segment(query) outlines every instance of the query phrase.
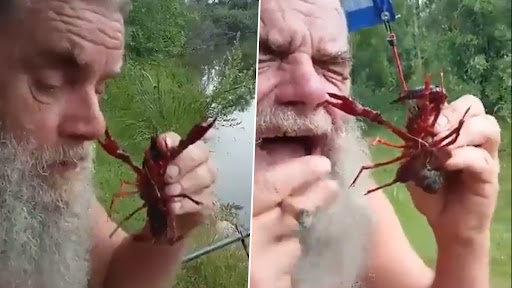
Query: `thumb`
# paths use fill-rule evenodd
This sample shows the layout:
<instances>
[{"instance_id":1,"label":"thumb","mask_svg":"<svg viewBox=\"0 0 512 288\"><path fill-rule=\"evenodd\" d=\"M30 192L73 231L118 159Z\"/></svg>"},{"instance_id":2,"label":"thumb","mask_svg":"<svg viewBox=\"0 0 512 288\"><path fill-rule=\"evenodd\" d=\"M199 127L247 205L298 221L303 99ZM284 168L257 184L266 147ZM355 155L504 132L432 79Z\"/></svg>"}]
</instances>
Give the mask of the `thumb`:
<instances>
[{"instance_id":1,"label":"thumb","mask_svg":"<svg viewBox=\"0 0 512 288\"><path fill-rule=\"evenodd\" d=\"M420 188L415 185L414 183L408 182L406 186L411 195L411 199L413 202L417 210L426 217L429 218L433 215L439 214L442 205L441 193L435 194L429 194L425 192Z\"/></svg>"}]
</instances>

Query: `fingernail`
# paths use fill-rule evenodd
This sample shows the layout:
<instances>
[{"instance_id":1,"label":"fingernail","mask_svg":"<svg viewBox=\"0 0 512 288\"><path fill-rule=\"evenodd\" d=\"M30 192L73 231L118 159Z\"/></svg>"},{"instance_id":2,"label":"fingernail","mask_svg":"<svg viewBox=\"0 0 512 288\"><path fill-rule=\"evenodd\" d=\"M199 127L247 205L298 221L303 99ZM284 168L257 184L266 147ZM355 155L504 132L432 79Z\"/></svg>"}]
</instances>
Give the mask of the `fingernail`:
<instances>
[{"instance_id":1,"label":"fingernail","mask_svg":"<svg viewBox=\"0 0 512 288\"><path fill-rule=\"evenodd\" d=\"M180 194L182 188L181 185L176 183L177 184L174 184L170 185L166 191L169 196L174 196Z\"/></svg>"},{"instance_id":2,"label":"fingernail","mask_svg":"<svg viewBox=\"0 0 512 288\"><path fill-rule=\"evenodd\" d=\"M441 114L438 119L436 125L437 128L442 129L446 127L448 123L448 118L445 116Z\"/></svg>"},{"instance_id":3,"label":"fingernail","mask_svg":"<svg viewBox=\"0 0 512 288\"><path fill-rule=\"evenodd\" d=\"M330 159L326 157L322 157L321 160L322 161L321 166L322 170L326 172L330 172L332 169L332 165Z\"/></svg>"},{"instance_id":4,"label":"fingernail","mask_svg":"<svg viewBox=\"0 0 512 288\"><path fill-rule=\"evenodd\" d=\"M171 204L172 210L175 212L173 213L178 213L180 208L182 207L182 203L180 202L175 202L177 203L173 203Z\"/></svg>"},{"instance_id":5,"label":"fingernail","mask_svg":"<svg viewBox=\"0 0 512 288\"><path fill-rule=\"evenodd\" d=\"M166 172L170 179L171 180L175 180L176 178L179 174L179 168L175 165L169 165Z\"/></svg>"},{"instance_id":6,"label":"fingernail","mask_svg":"<svg viewBox=\"0 0 512 288\"><path fill-rule=\"evenodd\" d=\"M172 142L170 138L168 137L166 137L165 140L165 142L168 148L170 148L172 146Z\"/></svg>"}]
</instances>

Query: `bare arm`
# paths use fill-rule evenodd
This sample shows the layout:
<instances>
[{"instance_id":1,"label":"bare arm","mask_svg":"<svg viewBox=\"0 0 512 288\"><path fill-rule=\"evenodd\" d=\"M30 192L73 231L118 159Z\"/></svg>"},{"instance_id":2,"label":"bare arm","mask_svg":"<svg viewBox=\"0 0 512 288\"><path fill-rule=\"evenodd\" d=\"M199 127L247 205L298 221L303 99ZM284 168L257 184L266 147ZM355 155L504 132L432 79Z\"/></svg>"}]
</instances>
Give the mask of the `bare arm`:
<instances>
[{"instance_id":1,"label":"bare arm","mask_svg":"<svg viewBox=\"0 0 512 288\"><path fill-rule=\"evenodd\" d=\"M435 274L430 268L426 266L410 245L390 202L383 193L379 191L368 196L372 208L376 216L376 227L373 237L373 245L374 253L368 268L365 283L367 288L390 288L397 287L420 288L476 287L487 287L489 266L488 262L489 252L489 235L482 235L480 239L471 237L455 243L454 239L437 239L438 249L438 257Z\"/></svg>"},{"instance_id":2,"label":"bare arm","mask_svg":"<svg viewBox=\"0 0 512 288\"><path fill-rule=\"evenodd\" d=\"M462 287L481 288L490 287L490 281L489 277L490 267L489 261L490 239L490 232L482 235L469 235L464 239L438 239L438 258L435 278L432 287L435 288Z\"/></svg>"},{"instance_id":3,"label":"bare arm","mask_svg":"<svg viewBox=\"0 0 512 288\"><path fill-rule=\"evenodd\" d=\"M91 255L92 267L91 288L137 288L141 287L154 288L164 288L170 286L176 275L184 250L184 243L180 242L173 247L165 246L156 246L133 242L124 231L120 230L110 240L109 235L117 225L110 220L107 220L107 213L99 202L95 202L92 214L95 224L93 227L94 243Z\"/></svg>"},{"instance_id":4,"label":"bare arm","mask_svg":"<svg viewBox=\"0 0 512 288\"><path fill-rule=\"evenodd\" d=\"M391 204L382 191L378 191L368 195L368 200L375 216L375 226L372 245L373 253L368 268L365 281L366 287L371 288L394 288L398 287L417 288L425 288L430 287L434 276L433 271L424 263L411 246L404 232Z\"/></svg>"}]
</instances>

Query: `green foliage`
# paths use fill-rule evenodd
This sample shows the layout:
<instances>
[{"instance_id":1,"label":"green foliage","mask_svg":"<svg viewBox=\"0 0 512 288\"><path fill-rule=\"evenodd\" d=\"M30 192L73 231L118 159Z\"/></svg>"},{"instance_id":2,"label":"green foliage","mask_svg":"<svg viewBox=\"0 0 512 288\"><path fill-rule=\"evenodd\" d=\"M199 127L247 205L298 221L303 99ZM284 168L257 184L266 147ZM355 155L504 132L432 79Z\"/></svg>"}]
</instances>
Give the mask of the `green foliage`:
<instances>
[{"instance_id":1,"label":"green foliage","mask_svg":"<svg viewBox=\"0 0 512 288\"><path fill-rule=\"evenodd\" d=\"M185 1L175 0L139 0L134 2L133 8L129 16L127 23L127 49L130 55L142 58L151 57L162 57L166 58L171 57L182 56L185 50L187 38L187 29L194 21L198 21L197 16L192 10L188 9Z\"/></svg>"},{"instance_id":2,"label":"green foliage","mask_svg":"<svg viewBox=\"0 0 512 288\"><path fill-rule=\"evenodd\" d=\"M194 85L193 77L185 68L176 63L163 64L148 62L128 61L120 78L110 84L107 96L104 102L105 111L116 111L114 115L106 114L110 117L109 122L116 121L122 122L131 139L136 142L148 139L153 134L163 131L176 131L183 134L191 128L191 124L199 121L202 115L206 114L206 100L198 84ZM116 99L114 95L123 95L121 99Z\"/></svg>"},{"instance_id":3,"label":"green foliage","mask_svg":"<svg viewBox=\"0 0 512 288\"><path fill-rule=\"evenodd\" d=\"M248 43L247 34L255 34L257 24L252 25L252 30L248 28L249 22L257 22L257 6L244 1L223 3L194 5L179 0L140 0L135 2L128 20L126 43L127 54L122 74L108 85L106 94L102 100L102 109L110 132L124 150L131 154L136 163L140 163L144 150L148 148L150 136L172 130L183 136L207 114L224 118L235 112L247 109L254 95L256 42ZM248 258L239 244L224 249L185 265L179 275L176 287L247 287ZM133 181L135 176L128 166L98 149L95 178L101 192L98 197L104 206L108 207L113 195L118 192L122 181ZM198 249L219 240L215 228L208 226L201 228L192 236L189 249ZM117 223L142 204L138 197L121 199L114 209L112 216ZM141 212L121 225L126 232L134 232L142 228L146 220L145 213ZM204 74L210 75L213 70L210 90L204 88ZM219 219L230 218L235 216L226 213ZM222 10L230 19L220 19ZM213 17L202 17L214 13L218 20L212 21ZM189 49L199 42L199 49ZM209 28L220 33L210 33ZM206 33L197 34L198 30Z\"/></svg>"},{"instance_id":4,"label":"green foliage","mask_svg":"<svg viewBox=\"0 0 512 288\"><path fill-rule=\"evenodd\" d=\"M425 1L413 0L398 0L393 2L396 10L401 16L392 26L398 38L398 48L404 68L404 73L410 87L422 85L425 76L431 73L435 85L439 83L439 72L443 70L445 86L452 100L466 94L472 94L480 98L490 113L502 118L510 119L511 115L511 20L511 3L506 0ZM390 110L395 108L385 104L400 91L390 49L386 42L384 27L380 26L357 32L352 38L354 54L354 94L366 104L376 107L386 107Z\"/></svg>"},{"instance_id":5,"label":"green foliage","mask_svg":"<svg viewBox=\"0 0 512 288\"><path fill-rule=\"evenodd\" d=\"M248 258L240 242L219 250L184 265L177 277L175 288L191 288L230 287L234 288L247 287L248 283ZM188 250L193 251L212 244L218 240L212 229L208 227L201 228L193 235L195 242Z\"/></svg>"},{"instance_id":6,"label":"green foliage","mask_svg":"<svg viewBox=\"0 0 512 288\"><path fill-rule=\"evenodd\" d=\"M501 122L502 130L502 143L499 150L501 172L499 176L500 189L498 201L491 228L491 247L490 251L491 287L496 288L510 288L511 270L511 250L510 241L512 240L511 227L512 216L510 212L511 202L511 192L512 187L510 179L512 158L512 125L507 122ZM425 217L418 213L404 185L394 185L384 190L390 200L400 220L402 226L413 247L429 267L435 268L437 253L435 239ZM378 184L383 184L388 182L395 176L397 165L393 164L370 171ZM381 162L397 156L400 150L378 145L371 149L374 162ZM367 137L371 139L377 136L383 138L399 144L400 139L387 130L377 128L367 132Z\"/></svg>"},{"instance_id":7,"label":"green foliage","mask_svg":"<svg viewBox=\"0 0 512 288\"><path fill-rule=\"evenodd\" d=\"M433 84L439 84L439 72L443 70L444 84L451 101L465 94L472 94L480 98L486 107L487 113L495 115L500 121L502 132L502 143L500 148L501 170L499 181L501 189L491 231L492 242L491 251L491 287L501 288L510 287L511 267L511 253L510 248L511 234L510 224L511 158L511 71L511 2L507 0L465 0L461 1L441 0L393 0L396 12L401 16L392 26L397 37L398 49L403 66L405 77L409 87L421 86L427 73L432 75ZM386 41L386 33L383 25L359 31L352 36L354 67L352 77L354 81L353 93L363 104L379 111L387 118L398 125L402 125L406 118L404 105L389 105L390 101L398 96L400 88L393 61L391 50ZM427 222L415 209L407 192L403 185L394 185L385 190L413 247L430 267L435 267L437 253L435 241ZM397 165L391 165L376 169L371 172L379 184L387 183L395 176ZM374 161L381 162L397 156L400 150L376 145L372 150ZM387 130L370 125L365 132L370 140L378 136L398 144L401 140Z\"/></svg>"},{"instance_id":8,"label":"green foliage","mask_svg":"<svg viewBox=\"0 0 512 288\"><path fill-rule=\"evenodd\" d=\"M255 91L255 69L242 70L239 68L243 66L242 51L237 39L234 45L219 65L217 71L217 82L213 91L208 98L208 105L210 108L210 115L215 115L223 118L233 114L235 112L247 110L254 98Z\"/></svg>"}]
</instances>

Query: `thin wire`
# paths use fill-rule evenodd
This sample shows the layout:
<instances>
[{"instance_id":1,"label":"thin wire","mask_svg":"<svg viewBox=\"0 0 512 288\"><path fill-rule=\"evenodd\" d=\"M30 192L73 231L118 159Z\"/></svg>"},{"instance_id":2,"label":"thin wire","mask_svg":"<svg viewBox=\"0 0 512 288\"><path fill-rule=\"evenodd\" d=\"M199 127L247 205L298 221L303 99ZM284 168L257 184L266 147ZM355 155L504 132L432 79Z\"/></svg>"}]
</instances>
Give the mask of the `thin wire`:
<instances>
[{"instance_id":1,"label":"thin wire","mask_svg":"<svg viewBox=\"0 0 512 288\"><path fill-rule=\"evenodd\" d=\"M397 47L396 35L393 31L390 23L386 17L383 17L385 27L388 34L387 40L392 49L394 61L398 76L401 83L402 93L405 93L408 89L405 79L403 71L403 68L400 59Z\"/></svg>"}]
</instances>

